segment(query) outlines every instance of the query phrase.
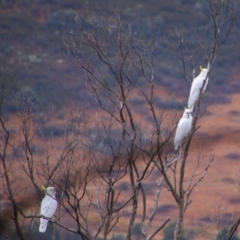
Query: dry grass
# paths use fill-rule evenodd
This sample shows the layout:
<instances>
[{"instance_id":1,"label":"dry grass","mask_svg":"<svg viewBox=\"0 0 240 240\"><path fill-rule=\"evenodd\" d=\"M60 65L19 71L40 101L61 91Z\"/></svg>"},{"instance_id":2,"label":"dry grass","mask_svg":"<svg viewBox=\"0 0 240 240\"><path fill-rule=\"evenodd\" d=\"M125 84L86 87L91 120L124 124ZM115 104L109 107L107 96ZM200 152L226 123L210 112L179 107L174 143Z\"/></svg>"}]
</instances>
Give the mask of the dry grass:
<instances>
[{"instance_id":1,"label":"dry grass","mask_svg":"<svg viewBox=\"0 0 240 240\"><path fill-rule=\"evenodd\" d=\"M231 218L230 214L235 213L235 219L239 213L238 207L239 189L239 158L240 154L239 141L239 130L240 115L237 110L240 97L238 94L232 96L230 103L223 105L216 105L208 107L207 114L198 122L201 126L196 135L194 136L186 168L186 179L184 184L188 184L190 178L200 152L204 157L203 161L206 161L214 153L215 161L204 179L197 187L194 191L191 198L192 202L187 210L185 218L184 227L188 230L193 230L197 232L205 230L198 239L208 239L213 236L217 232L216 223L211 222L215 217L216 212L219 206L224 223ZM169 216L174 220L177 218L178 208L169 191L164 189L161 194L159 205L156 216L152 226L152 231ZM156 191L156 182L160 177L158 171L152 173L148 180L144 183L147 189L148 209L149 214L153 207L153 201ZM61 137L57 137L50 140L39 138L36 139L35 143L39 147L51 149L56 156L61 149L64 143ZM128 222L128 216L121 218L117 233L125 233ZM147 125L147 117L140 114L136 114L136 120L144 126ZM164 113L168 118L181 116L182 112L170 111ZM57 114L51 119L51 123L58 124L62 124L65 119L59 119ZM90 221L97 225L99 221L97 214L90 215ZM140 221L141 215L141 206L137 215L138 217L137 221ZM143 163L139 161L138 165L139 169L144 167ZM93 120L89 126L96 126ZM15 118L8 122L18 122ZM127 191L123 193L123 197L127 197ZM153 239L162 239L160 235ZM168 96L164 91L162 95ZM129 179L123 179L122 182L127 181ZM94 192L94 186L90 189ZM43 184L39 182L39 185Z\"/></svg>"}]
</instances>

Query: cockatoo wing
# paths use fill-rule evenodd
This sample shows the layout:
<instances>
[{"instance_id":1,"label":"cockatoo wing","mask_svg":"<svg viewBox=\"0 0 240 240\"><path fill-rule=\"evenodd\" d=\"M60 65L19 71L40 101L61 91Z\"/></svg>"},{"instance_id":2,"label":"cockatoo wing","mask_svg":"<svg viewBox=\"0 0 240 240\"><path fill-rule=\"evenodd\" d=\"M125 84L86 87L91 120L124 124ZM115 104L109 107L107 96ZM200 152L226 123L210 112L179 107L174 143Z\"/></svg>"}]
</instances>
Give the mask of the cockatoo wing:
<instances>
[{"instance_id":1,"label":"cockatoo wing","mask_svg":"<svg viewBox=\"0 0 240 240\"><path fill-rule=\"evenodd\" d=\"M52 218L57 208L57 203L56 199L50 196L46 195L42 201L41 204L41 215L42 215L48 218ZM48 219L41 218L40 221L39 232L45 232L47 227Z\"/></svg>"},{"instance_id":2,"label":"cockatoo wing","mask_svg":"<svg viewBox=\"0 0 240 240\"><path fill-rule=\"evenodd\" d=\"M192 119L188 118L181 118L179 122L177 128L174 140L174 146L176 151L180 145L181 145L183 140L188 134L191 128L191 125Z\"/></svg>"},{"instance_id":3,"label":"cockatoo wing","mask_svg":"<svg viewBox=\"0 0 240 240\"><path fill-rule=\"evenodd\" d=\"M192 84L189 97L188 102L188 107L192 112L194 107L194 106L199 97L200 90L203 85L204 80L205 80L204 78L200 76L193 80ZM205 91L208 83L208 77L207 79L203 89L202 93Z\"/></svg>"}]
</instances>

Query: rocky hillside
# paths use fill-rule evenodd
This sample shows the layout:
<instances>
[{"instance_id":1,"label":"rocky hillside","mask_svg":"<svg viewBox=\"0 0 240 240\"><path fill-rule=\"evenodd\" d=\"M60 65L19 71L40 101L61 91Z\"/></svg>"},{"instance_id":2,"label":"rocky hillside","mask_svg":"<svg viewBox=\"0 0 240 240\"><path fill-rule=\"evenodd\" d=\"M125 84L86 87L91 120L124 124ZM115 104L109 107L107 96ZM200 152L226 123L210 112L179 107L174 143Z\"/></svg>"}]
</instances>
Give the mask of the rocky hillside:
<instances>
[{"instance_id":1,"label":"rocky hillside","mask_svg":"<svg viewBox=\"0 0 240 240\"><path fill-rule=\"evenodd\" d=\"M15 91L26 91L45 105L52 105L58 109L73 101L78 102L91 101L91 97L84 92L84 84L79 73L68 61L65 56L66 48L63 43L63 35L75 28L74 11L83 11L83 1L63 1L55 0L47 1L14 0L10 1L0 1L0 64L9 68L10 73L20 62L23 66L23 73ZM177 43L173 41L171 33L178 29L182 30L184 34L184 39L189 50L185 52L187 74L191 79L192 67L188 57L191 52L195 51L194 60L196 64L203 56L196 41L196 29L199 29L201 40L207 47L213 38L213 34L208 1L189 1L181 0L167 1L163 0L137 1L132 0L119 2L127 21L131 22L134 28L141 29L142 37L147 39L150 27L150 23L154 25L159 37L158 41L159 49L154 53L155 69L155 79L158 84L171 92L171 99L159 98L160 105L165 108L181 109L185 104L181 98L185 99L189 90L189 84L183 76L181 59L177 56L180 51ZM221 48L217 57L215 66L211 74L211 80L209 84L210 91L206 94L208 104L213 103L227 103L229 95L240 91L240 84L238 80L239 68L239 53L235 49L239 49L240 25L238 21L234 27L229 38ZM110 1L104 0L98 5L100 14L108 17L115 5ZM16 111L11 96L7 105L7 109L12 112ZM227 22L222 25L222 38L224 38ZM96 2L90 1L90 7L94 8Z\"/></svg>"}]
</instances>

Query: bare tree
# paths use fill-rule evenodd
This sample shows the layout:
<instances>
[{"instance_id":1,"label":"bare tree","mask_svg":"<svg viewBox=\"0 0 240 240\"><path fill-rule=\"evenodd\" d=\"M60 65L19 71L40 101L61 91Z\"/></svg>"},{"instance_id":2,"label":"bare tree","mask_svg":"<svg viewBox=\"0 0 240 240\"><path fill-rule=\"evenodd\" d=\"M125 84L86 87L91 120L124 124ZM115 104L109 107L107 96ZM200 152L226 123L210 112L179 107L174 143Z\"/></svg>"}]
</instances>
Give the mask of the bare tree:
<instances>
[{"instance_id":1,"label":"bare tree","mask_svg":"<svg viewBox=\"0 0 240 240\"><path fill-rule=\"evenodd\" d=\"M0 155L2 164L1 175L3 183L1 198L7 197L11 204L10 220L12 217L19 239L27 239L28 229L33 225L34 219L40 218L38 212L41 194L40 185L55 186L58 191L58 210L51 222L58 227L79 235L80 239L113 239L118 232L126 232L126 239L132 239L135 222L140 222L142 239L154 239L172 219L176 220L174 239L180 239L183 229L185 214L191 202L192 192L205 176L214 159L211 155L206 161L201 150L195 160L197 164L190 174L186 175L186 168L194 135L199 128L199 120L204 113L201 107L202 91L206 82L201 87L196 110L194 114L191 132L178 152L173 154L172 139L176 126L176 118L169 117L163 110L157 106L155 88L157 84L154 68L155 52L159 47L157 29L151 26L146 35L143 30L134 28L123 12L121 8L114 8L109 16L101 16L99 9L92 10L86 4L83 11L75 12L76 26L63 38L68 51L67 58L82 74L81 80L86 81L88 89L93 93L95 102L91 108L84 109L72 107L65 116L64 126L54 130L47 115L42 113L39 103L27 93L19 93L17 100L18 115L16 122L9 122L0 115L1 131L3 138ZM201 41L201 32L197 31L196 41L201 51L201 58L207 65L210 73L220 46L226 41L236 20L235 12L230 2L209 0L212 22L213 41L207 47ZM178 207L178 217L165 215L163 221L156 224L161 196L164 190L170 191L173 201ZM185 52L187 48L182 30L173 32L180 47L179 56L183 66L183 74L187 76ZM1 80L0 110L2 114L4 100L14 84L15 77L7 87L5 79ZM147 181L153 181L155 196L153 202L146 186ZM221 30L221 22L229 23L223 36ZM194 64L194 48L191 54L194 70L198 63ZM26 204L26 196L31 199L31 204ZM53 143L54 133L57 137L57 144ZM15 126L15 133L11 134L10 128ZM233 226L230 236L237 230ZM54 231L52 231L51 239L55 238ZM7 160L11 155L15 160ZM25 179L24 183L19 184L21 179ZM13 76L17 76L15 71Z\"/></svg>"},{"instance_id":2,"label":"bare tree","mask_svg":"<svg viewBox=\"0 0 240 240\"><path fill-rule=\"evenodd\" d=\"M129 171L130 184L132 189L132 210L128 230L127 239L131 238L131 230L136 219L136 213L139 206L139 195L142 195L143 206L142 221L142 236L146 239L150 239L161 230L170 219L169 217L150 235L149 230L157 208L162 185L168 188L179 207L179 215L175 231L174 239L180 238L186 210L191 202L190 197L193 190L204 177L215 156L213 156L205 163L203 169L199 168L202 164L200 155L188 185L184 187L185 168L193 135L199 127L197 122L201 115L200 110L202 90L206 82L206 78L200 92L191 132L181 153L176 157L169 159L166 143L169 142L172 132L164 133L165 123L156 108L154 100L154 86L155 82L153 53L156 47L157 33L153 31L151 37L147 39L139 39L138 33L134 32L131 24L125 21L121 9L116 9L111 17L102 17L97 14L89 14L87 6L85 14L76 15L77 31L70 32L70 37L65 39L65 43L70 52L74 54L75 58L68 57L75 67L81 69L86 76L86 81L94 93L98 104L105 113L103 125L106 130L106 114L112 123L113 120L116 128L121 129L127 161L126 167ZM227 39L237 18L235 14L234 7L230 2L214 1L209 1L213 26L212 30L213 34L212 41L207 47L200 41L200 33L198 29L196 41L202 52L202 60L207 62L209 74L213 66L219 48ZM158 189L155 201L155 206L146 225L146 196L142 184L151 172L151 166L156 167L162 177L158 185ZM150 109L148 113L152 119L151 132L147 131L138 127L136 119L137 113L132 102L132 91L137 91L144 104L144 108ZM177 39L181 50L179 55L183 65L184 76L186 64L183 53L186 47L182 33L177 31ZM136 163L139 157L146 163L145 168L140 170ZM221 33L221 24L227 22L228 26ZM178 168L177 160L182 156L182 162ZM147 135L148 141L143 143L143 135ZM169 169L173 176L169 177ZM108 139L111 134L107 133ZM191 55L194 56L194 50ZM111 181L110 177L109 186Z\"/></svg>"}]
</instances>

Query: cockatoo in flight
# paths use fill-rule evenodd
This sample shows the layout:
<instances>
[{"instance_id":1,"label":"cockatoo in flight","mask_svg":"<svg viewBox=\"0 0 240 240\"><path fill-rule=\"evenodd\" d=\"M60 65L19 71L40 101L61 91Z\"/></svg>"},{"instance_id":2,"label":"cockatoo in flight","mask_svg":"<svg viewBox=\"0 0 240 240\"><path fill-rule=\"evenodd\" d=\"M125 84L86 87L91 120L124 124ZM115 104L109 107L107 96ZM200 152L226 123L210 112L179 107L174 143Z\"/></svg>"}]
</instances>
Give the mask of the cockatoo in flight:
<instances>
[{"instance_id":1,"label":"cockatoo in flight","mask_svg":"<svg viewBox=\"0 0 240 240\"><path fill-rule=\"evenodd\" d=\"M48 218L52 218L57 208L57 201L55 197L56 193L56 191L54 187L50 187L46 188L42 187L45 191L45 196L42 201L41 204L41 215ZM39 232L45 232L47 227L48 221L50 220L42 218L40 220Z\"/></svg>"},{"instance_id":2,"label":"cockatoo in flight","mask_svg":"<svg viewBox=\"0 0 240 240\"><path fill-rule=\"evenodd\" d=\"M203 88L202 93L205 91L208 83L209 78L206 79L208 73L208 69L206 68L202 68L200 65L200 70L201 70L200 74L194 79L191 86L190 93L188 101L188 110L189 108L192 113L194 106L198 99L199 97L201 87L202 88L204 81L205 80L206 80L205 84Z\"/></svg>"},{"instance_id":3,"label":"cockatoo in flight","mask_svg":"<svg viewBox=\"0 0 240 240\"><path fill-rule=\"evenodd\" d=\"M175 151L180 147L181 147L183 141L188 135L191 129L192 125L192 118L191 111L189 109L185 108L182 118L179 121L174 139L174 143Z\"/></svg>"}]
</instances>

